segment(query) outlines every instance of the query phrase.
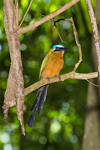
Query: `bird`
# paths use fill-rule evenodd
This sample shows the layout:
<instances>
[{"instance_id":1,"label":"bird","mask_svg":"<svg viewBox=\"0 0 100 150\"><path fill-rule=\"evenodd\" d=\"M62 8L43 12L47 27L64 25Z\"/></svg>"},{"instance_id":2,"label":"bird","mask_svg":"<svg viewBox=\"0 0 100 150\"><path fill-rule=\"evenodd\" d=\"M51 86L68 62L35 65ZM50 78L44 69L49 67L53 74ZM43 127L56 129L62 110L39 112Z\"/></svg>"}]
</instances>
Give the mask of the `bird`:
<instances>
[{"instance_id":1,"label":"bird","mask_svg":"<svg viewBox=\"0 0 100 150\"><path fill-rule=\"evenodd\" d=\"M49 81L49 78L56 76L60 77L59 76L59 73L63 67L63 56L65 51L69 50L68 48L64 48L64 46L62 45L53 45L51 49L49 51L44 59L43 58L42 64L40 70L40 72L39 76L40 80L41 80L45 78L47 78ZM34 102L31 109L32 114L31 115L28 122L28 126L31 127L34 125L35 119L35 112L38 111L38 114L41 114L43 109L43 105L46 99L47 91L49 84L48 84L46 85L45 85L41 87L40 87L38 91Z\"/></svg>"}]
</instances>

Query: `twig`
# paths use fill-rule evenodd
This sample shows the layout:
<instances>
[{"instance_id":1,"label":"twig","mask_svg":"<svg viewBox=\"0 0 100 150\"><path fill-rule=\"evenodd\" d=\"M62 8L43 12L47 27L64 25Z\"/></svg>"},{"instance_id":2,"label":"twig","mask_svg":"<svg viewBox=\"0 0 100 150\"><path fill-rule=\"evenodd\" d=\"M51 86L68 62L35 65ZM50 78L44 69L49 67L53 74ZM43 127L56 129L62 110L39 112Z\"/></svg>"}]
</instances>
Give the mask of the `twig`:
<instances>
[{"instance_id":1,"label":"twig","mask_svg":"<svg viewBox=\"0 0 100 150\"><path fill-rule=\"evenodd\" d=\"M66 20L63 18L59 18L61 19L53 20L54 22L54 26L57 26L56 23L62 21Z\"/></svg>"},{"instance_id":2,"label":"twig","mask_svg":"<svg viewBox=\"0 0 100 150\"><path fill-rule=\"evenodd\" d=\"M63 40L58 31L58 29L59 28L55 27L57 31L57 33L61 40L61 42L65 43L67 42Z\"/></svg>"},{"instance_id":3,"label":"twig","mask_svg":"<svg viewBox=\"0 0 100 150\"><path fill-rule=\"evenodd\" d=\"M93 85L98 87L100 86L93 83L87 79L88 82Z\"/></svg>"},{"instance_id":4,"label":"twig","mask_svg":"<svg viewBox=\"0 0 100 150\"><path fill-rule=\"evenodd\" d=\"M86 5L87 3L88 10L90 17L91 22L93 30L93 32L95 43L96 50L98 59L98 66L99 78L100 80L100 42L99 37L98 30L96 22L96 20L93 10L91 2L91 0L86 0Z\"/></svg>"},{"instance_id":5,"label":"twig","mask_svg":"<svg viewBox=\"0 0 100 150\"><path fill-rule=\"evenodd\" d=\"M20 28L17 32L19 34L21 34L31 30L35 28L49 20L60 14L69 8L74 5L81 0L71 0L69 3L63 6L57 10L48 15L33 23L25 27Z\"/></svg>"},{"instance_id":6,"label":"twig","mask_svg":"<svg viewBox=\"0 0 100 150\"><path fill-rule=\"evenodd\" d=\"M16 13L16 24L18 27L19 21L19 7L18 0L15 0Z\"/></svg>"},{"instance_id":7,"label":"twig","mask_svg":"<svg viewBox=\"0 0 100 150\"><path fill-rule=\"evenodd\" d=\"M59 37L60 38L62 43L66 43L67 42L63 40L58 30L57 26L55 26L55 27L57 31L57 33Z\"/></svg>"},{"instance_id":8,"label":"twig","mask_svg":"<svg viewBox=\"0 0 100 150\"><path fill-rule=\"evenodd\" d=\"M38 18L36 19L39 19L41 17L47 16L45 15L40 14Z\"/></svg>"},{"instance_id":9,"label":"twig","mask_svg":"<svg viewBox=\"0 0 100 150\"><path fill-rule=\"evenodd\" d=\"M64 21L66 19L58 19L56 20L52 19L52 20L54 23L54 27L56 28L57 32L58 35L61 40L62 43L66 43L67 42L63 40L58 30L56 23L63 20Z\"/></svg>"},{"instance_id":10,"label":"twig","mask_svg":"<svg viewBox=\"0 0 100 150\"><path fill-rule=\"evenodd\" d=\"M89 73L85 74L75 73L76 72L71 72L60 76L61 81L60 79L59 81L59 77L53 77L49 79L49 82L47 79L43 79L39 81L24 89L24 94L27 95L32 92L44 85L49 84L56 82L63 81L70 78L75 79L80 79L85 80L98 77L98 72Z\"/></svg>"},{"instance_id":11,"label":"twig","mask_svg":"<svg viewBox=\"0 0 100 150\"><path fill-rule=\"evenodd\" d=\"M64 19L72 22L74 37L75 35L75 40L77 45L79 49L79 60L75 65L74 70L73 68L73 72L75 72L82 60L82 57L81 46L79 42L77 33L76 29L73 18L72 17L69 19Z\"/></svg>"},{"instance_id":12,"label":"twig","mask_svg":"<svg viewBox=\"0 0 100 150\"><path fill-rule=\"evenodd\" d=\"M31 0L26 12L18 28L20 28L28 12L33 1L34 0Z\"/></svg>"}]
</instances>

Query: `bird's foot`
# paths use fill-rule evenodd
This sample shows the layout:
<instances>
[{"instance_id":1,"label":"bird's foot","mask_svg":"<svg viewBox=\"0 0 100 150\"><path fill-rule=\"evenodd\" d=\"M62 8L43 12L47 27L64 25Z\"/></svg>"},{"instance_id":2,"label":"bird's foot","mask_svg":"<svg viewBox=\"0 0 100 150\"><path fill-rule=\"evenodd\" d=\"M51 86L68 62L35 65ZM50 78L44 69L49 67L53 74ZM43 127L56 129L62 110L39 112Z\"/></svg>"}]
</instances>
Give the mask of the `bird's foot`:
<instances>
[{"instance_id":1,"label":"bird's foot","mask_svg":"<svg viewBox=\"0 0 100 150\"><path fill-rule=\"evenodd\" d=\"M50 77L46 77L47 80L50 81Z\"/></svg>"},{"instance_id":2,"label":"bird's foot","mask_svg":"<svg viewBox=\"0 0 100 150\"><path fill-rule=\"evenodd\" d=\"M61 78L60 75L55 75L55 77L58 77L61 82Z\"/></svg>"}]
</instances>

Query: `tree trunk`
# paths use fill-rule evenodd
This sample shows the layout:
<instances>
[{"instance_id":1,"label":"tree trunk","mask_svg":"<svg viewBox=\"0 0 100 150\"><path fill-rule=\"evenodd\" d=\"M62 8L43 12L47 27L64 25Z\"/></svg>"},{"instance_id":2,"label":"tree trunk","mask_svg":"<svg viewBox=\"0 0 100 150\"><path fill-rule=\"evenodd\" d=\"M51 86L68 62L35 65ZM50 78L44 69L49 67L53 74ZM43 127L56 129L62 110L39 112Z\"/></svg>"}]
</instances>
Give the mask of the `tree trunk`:
<instances>
[{"instance_id":1,"label":"tree trunk","mask_svg":"<svg viewBox=\"0 0 100 150\"><path fill-rule=\"evenodd\" d=\"M88 89L87 104L87 109L85 125L83 141L82 150L100 150L100 93L99 88L94 86L90 84L89 85ZM92 71L97 71L97 57L94 44L94 40L93 39L92 50ZM99 33L99 38L100 36L100 19L99 14L100 0L96 0L96 8L95 13L97 21ZM96 84L99 84L98 80ZM94 82L94 80L91 81Z\"/></svg>"},{"instance_id":2,"label":"tree trunk","mask_svg":"<svg viewBox=\"0 0 100 150\"><path fill-rule=\"evenodd\" d=\"M20 121L22 129L22 134L25 134L24 128L23 117L23 112L24 94L24 84L23 75L22 71L23 71L21 59L20 45L19 36L14 30L15 30L17 26L16 25L16 19L14 11L14 4L13 0L4 0L4 19L5 29L7 37L9 47L11 62L10 70L8 79L7 84L7 88L5 93L4 106L3 104L4 112L4 118L6 119L8 116L8 112L9 108L15 105L17 105L17 112L18 118Z\"/></svg>"}]
</instances>

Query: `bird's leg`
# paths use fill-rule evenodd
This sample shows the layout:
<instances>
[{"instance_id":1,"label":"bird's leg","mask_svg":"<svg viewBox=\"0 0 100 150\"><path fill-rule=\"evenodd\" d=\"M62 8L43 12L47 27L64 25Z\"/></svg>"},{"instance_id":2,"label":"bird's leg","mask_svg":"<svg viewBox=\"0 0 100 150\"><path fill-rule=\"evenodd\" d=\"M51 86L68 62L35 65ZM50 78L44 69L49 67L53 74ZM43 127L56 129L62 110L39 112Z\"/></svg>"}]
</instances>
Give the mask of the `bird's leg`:
<instances>
[{"instance_id":1,"label":"bird's leg","mask_svg":"<svg viewBox=\"0 0 100 150\"><path fill-rule=\"evenodd\" d=\"M59 81L61 81L61 79L60 75L56 75L54 76L59 78Z\"/></svg>"}]
</instances>

